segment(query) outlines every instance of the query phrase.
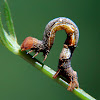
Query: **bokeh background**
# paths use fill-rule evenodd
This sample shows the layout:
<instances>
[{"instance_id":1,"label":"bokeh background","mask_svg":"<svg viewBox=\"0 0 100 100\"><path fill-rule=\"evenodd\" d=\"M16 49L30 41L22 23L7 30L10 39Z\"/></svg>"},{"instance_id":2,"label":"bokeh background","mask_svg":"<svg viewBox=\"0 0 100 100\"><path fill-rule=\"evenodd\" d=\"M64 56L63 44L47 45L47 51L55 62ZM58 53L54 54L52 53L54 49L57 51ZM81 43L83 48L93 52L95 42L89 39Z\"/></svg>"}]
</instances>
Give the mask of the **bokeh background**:
<instances>
[{"instance_id":1,"label":"bokeh background","mask_svg":"<svg viewBox=\"0 0 100 100\"><path fill-rule=\"evenodd\" d=\"M37 37L35 38L42 39L45 26L51 20L57 17L63 16L72 19L77 25L79 27L80 35L78 46L75 51L72 58L72 65L73 69L77 71L80 85L81 88L94 97L99 100L100 98L100 52L99 54L100 48L100 1L98 0L45 0L7 0L9 4L12 15L13 20L17 37L18 39L18 43L21 44L24 39L28 36ZM0 100L54 100L81 100L78 98L73 94L55 82L50 79L31 65L18 56L15 55L9 51L3 46L0 43ZM58 61L59 55L63 46L63 44L66 38L66 34L65 34L64 30L63 30L56 33L56 37L55 42L52 49L51 50L46 61L45 60L45 64L51 67L52 69L57 70ZM3 5L4 4L3 0L0 0L0 10L2 13L2 17L5 28L6 28L6 24L4 20ZM40 53L36 58L42 61L43 59L42 53ZM34 55L34 52L30 54Z\"/></svg>"}]
</instances>

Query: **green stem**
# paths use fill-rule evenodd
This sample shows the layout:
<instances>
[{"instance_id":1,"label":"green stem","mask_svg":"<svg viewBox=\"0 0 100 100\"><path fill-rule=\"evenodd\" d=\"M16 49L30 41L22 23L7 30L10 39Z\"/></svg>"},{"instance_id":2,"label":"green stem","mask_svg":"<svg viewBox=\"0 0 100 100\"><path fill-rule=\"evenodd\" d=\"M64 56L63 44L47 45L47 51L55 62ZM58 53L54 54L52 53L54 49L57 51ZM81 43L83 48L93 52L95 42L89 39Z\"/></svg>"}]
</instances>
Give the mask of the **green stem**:
<instances>
[{"instance_id":1,"label":"green stem","mask_svg":"<svg viewBox=\"0 0 100 100\"><path fill-rule=\"evenodd\" d=\"M29 53L27 56L26 52L23 52L19 51L19 56L20 56L28 62L33 65L33 66L39 70L47 76L61 85L65 88L69 87L68 86L68 83L65 81L60 77L59 77L55 79L52 77L56 72L49 67L45 65L41 62L36 59L37 58L32 59L32 57ZM88 94L83 90L79 88L76 89L76 88L71 92L73 93L80 98L84 100L97 100Z\"/></svg>"}]
</instances>

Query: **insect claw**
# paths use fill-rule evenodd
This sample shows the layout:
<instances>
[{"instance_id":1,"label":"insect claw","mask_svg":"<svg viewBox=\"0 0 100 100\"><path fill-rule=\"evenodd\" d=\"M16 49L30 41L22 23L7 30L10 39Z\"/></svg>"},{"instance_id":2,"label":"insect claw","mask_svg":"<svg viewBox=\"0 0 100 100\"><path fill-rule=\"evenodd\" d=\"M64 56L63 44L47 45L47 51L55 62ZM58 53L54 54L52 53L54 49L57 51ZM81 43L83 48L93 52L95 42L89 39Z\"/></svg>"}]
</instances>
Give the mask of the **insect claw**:
<instances>
[{"instance_id":1,"label":"insect claw","mask_svg":"<svg viewBox=\"0 0 100 100\"><path fill-rule=\"evenodd\" d=\"M36 57L39 53L40 52L36 52L36 53L32 58Z\"/></svg>"},{"instance_id":2,"label":"insect claw","mask_svg":"<svg viewBox=\"0 0 100 100\"><path fill-rule=\"evenodd\" d=\"M53 74L53 78L56 79L61 70L62 69L58 69L56 73L55 74L54 76Z\"/></svg>"},{"instance_id":3,"label":"insect claw","mask_svg":"<svg viewBox=\"0 0 100 100\"><path fill-rule=\"evenodd\" d=\"M44 62L46 60L47 56L46 54L43 61Z\"/></svg>"},{"instance_id":4,"label":"insect claw","mask_svg":"<svg viewBox=\"0 0 100 100\"><path fill-rule=\"evenodd\" d=\"M34 50L29 50L31 51L27 52L28 55L30 53Z\"/></svg>"},{"instance_id":5,"label":"insect claw","mask_svg":"<svg viewBox=\"0 0 100 100\"><path fill-rule=\"evenodd\" d=\"M28 54L29 54L29 52L25 53Z\"/></svg>"},{"instance_id":6,"label":"insect claw","mask_svg":"<svg viewBox=\"0 0 100 100\"><path fill-rule=\"evenodd\" d=\"M34 57L35 56L31 57L34 58Z\"/></svg>"}]
</instances>

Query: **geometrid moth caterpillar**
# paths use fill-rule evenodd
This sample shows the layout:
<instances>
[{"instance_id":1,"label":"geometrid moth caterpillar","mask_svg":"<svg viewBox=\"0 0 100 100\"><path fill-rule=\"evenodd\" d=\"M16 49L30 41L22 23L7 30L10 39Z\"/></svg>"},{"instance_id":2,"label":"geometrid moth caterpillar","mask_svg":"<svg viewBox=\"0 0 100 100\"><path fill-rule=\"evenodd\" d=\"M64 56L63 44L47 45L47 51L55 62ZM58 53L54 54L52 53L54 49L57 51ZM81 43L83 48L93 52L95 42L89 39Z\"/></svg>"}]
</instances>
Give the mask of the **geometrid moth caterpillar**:
<instances>
[{"instance_id":1,"label":"geometrid moth caterpillar","mask_svg":"<svg viewBox=\"0 0 100 100\"><path fill-rule=\"evenodd\" d=\"M79 32L78 28L74 22L68 18L62 17L58 17L60 18L56 18L52 20L46 25L43 37L43 40L39 40L35 38L31 37L26 37L28 38L24 39L23 43L21 45L21 49L22 51L31 49L28 53L32 52L34 49L35 53L35 56L34 54L33 58L38 55L39 52L43 52L44 58L43 62L44 61L45 61L49 52L50 52L50 50L54 42L55 36L56 31L63 30L65 30L67 34L67 38L64 43L63 48L60 54L59 60L58 69L56 73L53 77L54 78L55 78L59 75L61 75L67 79L69 83L68 90L71 91L76 87L79 87L78 79L77 74L77 72L72 69L71 64L71 58L74 51L77 46L78 41L79 37Z\"/></svg>"}]
</instances>

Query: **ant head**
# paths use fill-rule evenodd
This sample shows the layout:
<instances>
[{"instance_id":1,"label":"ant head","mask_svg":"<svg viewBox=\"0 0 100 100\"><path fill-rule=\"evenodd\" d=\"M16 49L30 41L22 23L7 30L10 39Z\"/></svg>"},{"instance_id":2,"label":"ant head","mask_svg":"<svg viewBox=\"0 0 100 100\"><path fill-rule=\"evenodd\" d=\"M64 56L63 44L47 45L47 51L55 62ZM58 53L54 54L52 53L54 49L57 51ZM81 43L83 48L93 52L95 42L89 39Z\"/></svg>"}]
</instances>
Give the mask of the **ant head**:
<instances>
[{"instance_id":1,"label":"ant head","mask_svg":"<svg viewBox=\"0 0 100 100\"><path fill-rule=\"evenodd\" d=\"M31 37L27 37L27 39L26 37L21 45L21 51L23 51L28 50L32 48L35 49L37 47L38 43L38 39Z\"/></svg>"}]
</instances>

